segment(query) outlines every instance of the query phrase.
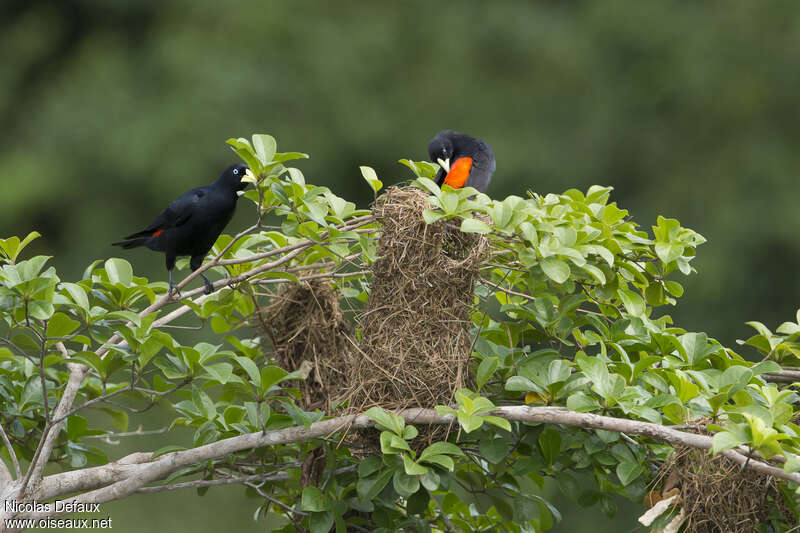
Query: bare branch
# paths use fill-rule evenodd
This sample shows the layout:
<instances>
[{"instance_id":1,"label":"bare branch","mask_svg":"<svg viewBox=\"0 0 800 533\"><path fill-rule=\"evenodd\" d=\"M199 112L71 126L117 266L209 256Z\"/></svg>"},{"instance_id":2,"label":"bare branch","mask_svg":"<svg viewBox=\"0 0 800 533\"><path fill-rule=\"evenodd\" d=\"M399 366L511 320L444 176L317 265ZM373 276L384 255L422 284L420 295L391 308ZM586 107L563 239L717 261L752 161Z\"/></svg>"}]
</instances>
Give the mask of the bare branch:
<instances>
[{"instance_id":1,"label":"bare branch","mask_svg":"<svg viewBox=\"0 0 800 533\"><path fill-rule=\"evenodd\" d=\"M19 479L22 475L19 462L17 456L7 435L1 423L0 425L0 437L2 437L3 442L7 449L11 458L15 472L15 478Z\"/></svg>"},{"instance_id":2,"label":"bare branch","mask_svg":"<svg viewBox=\"0 0 800 533\"><path fill-rule=\"evenodd\" d=\"M268 500L279 507L292 514L297 514L303 516L308 516L310 513L302 511L298 509L293 508L284 503L262 490L261 485L256 485L252 483L245 483L245 485L253 489L262 497Z\"/></svg>"},{"instance_id":3,"label":"bare branch","mask_svg":"<svg viewBox=\"0 0 800 533\"><path fill-rule=\"evenodd\" d=\"M90 439L95 438L104 440L110 443L115 443L110 439L116 438L162 434L170 430L169 426L153 430L143 430L140 425L137 430L125 432L109 433L98 435L85 435L81 437L84 439Z\"/></svg>"},{"instance_id":4,"label":"bare branch","mask_svg":"<svg viewBox=\"0 0 800 533\"><path fill-rule=\"evenodd\" d=\"M765 381L777 383L792 383L800 381L800 371L788 370L780 370L782 371L768 372L760 375Z\"/></svg>"},{"instance_id":5,"label":"bare branch","mask_svg":"<svg viewBox=\"0 0 800 533\"><path fill-rule=\"evenodd\" d=\"M350 415L317 422L308 427L298 426L272 431L252 433L226 439L192 449L174 452L152 459L150 454L139 453L107 465L51 475L43 479L35 496L41 501L80 491L90 491L66 500L82 503L101 503L122 498L139 491L147 484L158 480L183 467L226 456L236 452L260 447L294 443L327 436L347 429L370 427L374 425L371 419L363 415ZM586 413L577 413L558 407L505 406L489 413L513 421L546 423L626 433L672 444L710 450L713 441L710 436L680 431L658 424ZM737 450L727 450L720 453L746 468L800 484L800 473L787 473L780 468L753 457L749 458ZM441 415L433 409L409 409L398 413L409 423L426 425L449 424L455 419L449 415Z\"/></svg>"},{"instance_id":6,"label":"bare branch","mask_svg":"<svg viewBox=\"0 0 800 533\"><path fill-rule=\"evenodd\" d=\"M195 488L208 487L222 485L244 483L256 481L284 481L289 479L288 474L284 474L266 475L256 475L237 477L232 477L204 480L203 479L180 483L139 488L135 492L144 494L178 490L188 488Z\"/></svg>"},{"instance_id":7,"label":"bare branch","mask_svg":"<svg viewBox=\"0 0 800 533\"><path fill-rule=\"evenodd\" d=\"M35 485L42 477L42 473L50 457L54 445L63 425L63 420L52 424L46 423L43 434L24 480L20 488L19 497L24 498L28 483L32 480ZM59 403L55 411L54 418L59 418L69 410L88 371L88 367L74 363L67 363L70 375Z\"/></svg>"}]
</instances>

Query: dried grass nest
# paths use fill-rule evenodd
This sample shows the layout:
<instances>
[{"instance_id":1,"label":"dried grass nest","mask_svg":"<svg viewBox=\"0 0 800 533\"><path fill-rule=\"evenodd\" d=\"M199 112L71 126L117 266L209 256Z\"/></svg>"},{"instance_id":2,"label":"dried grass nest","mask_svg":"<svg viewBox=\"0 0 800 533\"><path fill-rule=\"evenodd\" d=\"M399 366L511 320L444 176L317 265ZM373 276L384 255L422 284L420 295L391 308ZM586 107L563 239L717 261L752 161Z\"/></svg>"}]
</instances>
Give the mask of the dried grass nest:
<instances>
[{"instance_id":1,"label":"dried grass nest","mask_svg":"<svg viewBox=\"0 0 800 533\"><path fill-rule=\"evenodd\" d=\"M328 412L348 386L347 363L347 352L352 345L348 339L352 334L352 329L345 319L341 310L338 295L325 279L313 279L299 284L286 285L273 296L269 305L257 311L257 326L262 332L262 340L268 343L267 350L271 351L277 365L290 372L301 370L309 372L304 382L291 381L292 388L299 384L302 395L302 404L305 410L320 408Z\"/></svg>"},{"instance_id":2,"label":"dried grass nest","mask_svg":"<svg viewBox=\"0 0 800 533\"><path fill-rule=\"evenodd\" d=\"M480 235L462 233L455 221L441 221L430 225L423 222L422 211L431 208L426 193L414 187L392 187L375 201L372 212L383 228L378 244L378 259L372 267L371 291L366 311L358 319L362 329L361 342L350 354L351 388L347 394L350 412L359 412L375 405L394 410L412 407L427 407L452 403L455 391L468 384L468 363L471 355L470 316L474 306L474 284L487 247L486 239Z\"/></svg>"},{"instance_id":3,"label":"dried grass nest","mask_svg":"<svg viewBox=\"0 0 800 533\"><path fill-rule=\"evenodd\" d=\"M756 526L775 520L791 523L795 519L786 504L774 478L748 469L742 469L740 465L722 455L711 456L706 450L680 446L662 468L659 477L667 479L667 484L675 484L679 490L680 506L687 517L681 530L687 533L747 533L756 531Z\"/></svg>"},{"instance_id":4,"label":"dried grass nest","mask_svg":"<svg viewBox=\"0 0 800 533\"><path fill-rule=\"evenodd\" d=\"M370 294L366 309L356 317L356 325L348 324L341 312L338 294L325 279L289 286L277 292L268 306L258 310L258 323L269 343L277 364L289 371L298 370L305 360L314 367L302 387L305 408L322 408L332 415L359 413L374 405L390 410L451 404L456 390L469 384L469 363L472 345L470 315L474 307L474 285L488 246L483 235L461 233L457 221L442 221L428 225L422 218L423 211L431 207L424 191L411 187L391 187L374 202L373 213L382 228L377 246L378 260L372 265ZM357 432L353 439L370 448L375 435L363 438ZM355 342L357 328L361 330L360 342ZM433 438L429 431L421 431L423 437ZM342 407L331 411L340 402Z\"/></svg>"}]
</instances>

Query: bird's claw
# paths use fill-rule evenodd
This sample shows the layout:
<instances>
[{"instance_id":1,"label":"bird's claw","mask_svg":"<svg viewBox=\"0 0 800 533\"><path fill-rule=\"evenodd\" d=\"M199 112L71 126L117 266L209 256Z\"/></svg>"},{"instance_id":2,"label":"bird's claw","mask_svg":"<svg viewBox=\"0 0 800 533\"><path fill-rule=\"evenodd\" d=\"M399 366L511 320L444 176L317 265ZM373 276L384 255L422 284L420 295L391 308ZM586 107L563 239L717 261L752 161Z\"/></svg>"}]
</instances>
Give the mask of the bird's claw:
<instances>
[{"instance_id":1,"label":"bird's claw","mask_svg":"<svg viewBox=\"0 0 800 533\"><path fill-rule=\"evenodd\" d=\"M213 284L208 280L204 278L204 283L205 285L204 290L204 294L208 295L212 293L214 289Z\"/></svg>"},{"instance_id":2,"label":"bird's claw","mask_svg":"<svg viewBox=\"0 0 800 533\"><path fill-rule=\"evenodd\" d=\"M178 287L174 285L170 285L168 292L168 296L173 298L180 299L182 296Z\"/></svg>"}]
</instances>

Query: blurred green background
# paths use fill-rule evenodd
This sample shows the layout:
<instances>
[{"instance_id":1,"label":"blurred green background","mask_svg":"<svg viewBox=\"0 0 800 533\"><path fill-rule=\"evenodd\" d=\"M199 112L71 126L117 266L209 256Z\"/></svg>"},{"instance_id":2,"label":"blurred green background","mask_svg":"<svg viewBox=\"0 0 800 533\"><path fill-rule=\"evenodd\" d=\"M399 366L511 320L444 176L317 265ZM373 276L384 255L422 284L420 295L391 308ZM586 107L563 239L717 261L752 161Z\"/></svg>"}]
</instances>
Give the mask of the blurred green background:
<instances>
[{"instance_id":1,"label":"blurred green background","mask_svg":"<svg viewBox=\"0 0 800 533\"><path fill-rule=\"evenodd\" d=\"M366 207L372 196L357 170L360 164L372 165L388 185L411 176L397 158L427 159L426 142L440 129L452 128L481 137L493 146L498 164L490 195L559 192L596 183L615 186L615 198L641 225L651 225L658 214L675 218L709 238L694 263L699 273L686 280L687 293L672 314L679 326L705 332L729 345L750 335L744 321L758 319L772 327L793 316L799 304L800 212L795 206L800 168L800 4L792 0L751 2L612 1L316 2L247 2L123 0L6 0L0 10L0 236L41 231L33 252L51 255L63 279L76 279L92 260L121 254L136 264L137 273L166 280L161 256L146 251L122 252L107 244L146 225L169 201L188 188L208 183L235 158L223 141L264 131L278 137L279 149L304 151L313 157L299 164L308 179ZM241 488L214 489L201 501L193 493L143 496L106 506L117 531L215 531L225 526L253 532L262 529L249 518L256 503L244 499ZM578 512L564 503L565 520L555 531L618 531L635 529L635 505L608 522L597 509ZM148 437L129 444L133 447L156 449L164 439ZM253 214L241 210L229 230L242 229Z\"/></svg>"}]
</instances>

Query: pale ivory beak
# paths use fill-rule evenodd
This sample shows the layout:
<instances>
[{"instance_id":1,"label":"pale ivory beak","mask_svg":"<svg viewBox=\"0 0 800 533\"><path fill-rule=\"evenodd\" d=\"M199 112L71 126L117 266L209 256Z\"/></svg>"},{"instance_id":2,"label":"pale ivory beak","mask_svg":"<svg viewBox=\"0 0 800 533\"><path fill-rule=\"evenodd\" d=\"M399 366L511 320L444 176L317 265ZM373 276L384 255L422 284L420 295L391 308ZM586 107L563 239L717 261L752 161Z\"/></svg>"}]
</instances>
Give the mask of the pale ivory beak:
<instances>
[{"instance_id":1,"label":"pale ivory beak","mask_svg":"<svg viewBox=\"0 0 800 533\"><path fill-rule=\"evenodd\" d=\"M437 158L437 163L445 170L445 174L450 172L450 165L449 158L444 160L443 161L440 157L438 160Z\"/></svg>"}]
</instances>

